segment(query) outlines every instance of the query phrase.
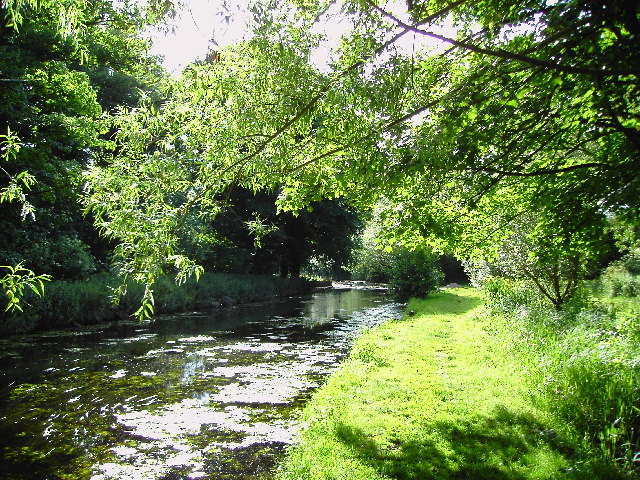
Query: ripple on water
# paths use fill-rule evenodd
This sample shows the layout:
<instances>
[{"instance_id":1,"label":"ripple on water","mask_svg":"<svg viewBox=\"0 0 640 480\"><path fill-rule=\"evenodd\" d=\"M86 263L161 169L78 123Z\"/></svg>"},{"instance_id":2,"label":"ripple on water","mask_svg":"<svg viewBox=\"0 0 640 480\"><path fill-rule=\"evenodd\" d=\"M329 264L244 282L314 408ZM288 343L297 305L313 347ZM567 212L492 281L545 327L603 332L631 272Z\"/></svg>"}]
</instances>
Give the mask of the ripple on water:
<instances>
[{"instance_id":1,"label":"ripple on water","mask_svg":"<svg viewBox=\"0 0 640 480\"><path fill-rule=\"evenodd\" d=\"M322 315L311 318L307 307L294 317L270 317L258 322L243 321L237 329L218 328L205 316L190 322L181 318L182 330L173 334L166 323L133 325L127 333L126 329L109 330L85 343L64 341L60 348L52 348L61 358L57 365L45 358L38 373L44 382L13 388L14 405L35 423L41 410L52 415L45 430L47 447L59 437L65 441L58 449L74 448L80 460L72 460L93 474L80 474L66 466L37 478L47 477L86 478L96 480L229 478L240 479L266 478L287 445L293 442L298 427L300 407L345 355L353 339L361 329L373 326L394 315L397 310L368 301L366 313L346 315L343 309L347 300L357 303L361 300L350 295L338 298L334 295L316 309ZM1 354L16 351L26 358L28 349L4 348L0 343Z\"/></svg>"}]
</instances>

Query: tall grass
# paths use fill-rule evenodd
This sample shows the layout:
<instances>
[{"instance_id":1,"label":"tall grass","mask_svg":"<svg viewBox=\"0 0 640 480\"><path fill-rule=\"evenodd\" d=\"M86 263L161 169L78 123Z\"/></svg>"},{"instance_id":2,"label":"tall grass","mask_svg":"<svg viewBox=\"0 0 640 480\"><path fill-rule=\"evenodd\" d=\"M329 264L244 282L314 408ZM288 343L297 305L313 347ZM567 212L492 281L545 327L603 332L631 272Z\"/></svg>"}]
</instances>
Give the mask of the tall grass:
<instances>
[{"instance_id":1,"label":"tall grass","mask_svg":"<svg viewBox=\"0 0 640 480\"><path fill-rule=\"evenodd\" d=\"M525 283L506 279L490 279L483 286L492 320L490 330L529 367L530 380L540 393L539 398L557 417L582 438L585 447L601 454L618 465L629 477L638 478L640 473L640 316L632 304L621 302L607 304L600 299L590 297L585 290L561 312L554 311L538 298L535 290Z\"/></svg>"},{"instance_id":2,"label":"tall grass","mask_svg":"<svg viewBox=\"0 0 640 480\"><path fill-rule=\"evenodd\" d=\"M136 284L128 284L127 291L116 306L110 299L113 289L120 280L109 274L101 274L84 281L58 281L47 284L44 297L29 295L24 299L28 305L22 313L6 314L0 318L0 335L75 326L96 324L101 322L127 318L137 309L143 294L143 287ZM155 308L156 313L163 314L191 311L207 311L218 306L269 300L285 296L300 294L309 290L309 283L304 280L283 278L266 275L242 275L206 273L200 277L199 281L191 280L179 286L169 277L159 278L154 286Z\"/></svg>"}]
</instances>

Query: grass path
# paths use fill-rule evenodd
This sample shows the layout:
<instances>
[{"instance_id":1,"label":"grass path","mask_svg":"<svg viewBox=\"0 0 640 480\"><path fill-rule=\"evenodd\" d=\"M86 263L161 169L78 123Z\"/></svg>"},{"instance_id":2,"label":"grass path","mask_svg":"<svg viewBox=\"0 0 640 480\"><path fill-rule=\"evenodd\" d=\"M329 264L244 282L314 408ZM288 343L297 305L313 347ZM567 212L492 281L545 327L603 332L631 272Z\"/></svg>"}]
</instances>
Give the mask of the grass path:
<instances>
[{"instance_id":1,"label":"grass path","mask_svg":"<svg viewBox=\"0 0 640 480\"><path fill-rule=\"evenodd\" d=\"M470 288L434 294L426 300L412 301L408 308L416 312L415 316L387 323L365 334L359 339L346 363L313 398L303 416L305 424L300 444L293 448L280 474L281 479L340 479L359 480L394 479L450 479L525 480L534 479L595 478L573 467L572 450L550 426L550 415L533 406L524 373L511 360L508 353L486 332L479 294Z\"/></svg>"}]
</instances>

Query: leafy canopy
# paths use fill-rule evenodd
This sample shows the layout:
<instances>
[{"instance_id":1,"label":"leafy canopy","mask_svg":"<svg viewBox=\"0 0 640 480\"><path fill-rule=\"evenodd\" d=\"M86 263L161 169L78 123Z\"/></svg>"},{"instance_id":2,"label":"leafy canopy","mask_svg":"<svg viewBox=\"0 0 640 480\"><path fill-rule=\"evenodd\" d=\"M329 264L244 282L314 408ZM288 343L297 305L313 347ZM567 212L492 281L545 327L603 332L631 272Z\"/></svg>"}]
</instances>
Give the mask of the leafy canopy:
<instances>
[{"instance_id":1,"label":"leafy canopy","mask_svg":"<svg viewBox=\"0 0 640 480\"><path fill-rule=\"evenodd\" d=\"M228 49L188 69L171 88L163 105L147 103L120 116L117 153L89 172L87 205L106 234L121 241L119 253L124 271L138 272L142 281L153 281L166 259L193 272L196 267L176 252L186 212L214 213L225 193L236 185L251 189L277 186L280 190L279 207L296 210L318 199L344 197L354 204L368 207L385 198L389 243L427 244L468 256L496 255L499 243L513 235L524 218L530 219L528 234L552 256L579 251L590 257L602 248L607 215L614 213L629 223L637 220L640 135L640 13L636 2L621 0L510 1L506 0L409 2L406 10L364 0L342 3L340 14L352 28L341 38L328 72L322 72L310 62L312 51L332 33L312 28L318 20L335 13L329 2L295 2L285 5L254 3L255 34L252 40ZM410 34L436 40L439 46L432 50L400 50L398 40ZM456 33L443 36L441 27L453 24Z\"/></svg>"}]
</instances>

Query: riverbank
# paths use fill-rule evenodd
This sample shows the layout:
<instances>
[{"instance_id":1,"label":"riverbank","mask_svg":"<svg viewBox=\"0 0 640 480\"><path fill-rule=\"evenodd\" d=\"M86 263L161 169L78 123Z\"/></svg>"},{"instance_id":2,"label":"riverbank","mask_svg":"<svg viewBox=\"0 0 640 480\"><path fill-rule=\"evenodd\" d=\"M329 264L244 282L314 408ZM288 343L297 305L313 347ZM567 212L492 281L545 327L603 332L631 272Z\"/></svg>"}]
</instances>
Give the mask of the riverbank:
<instances>
[{"instance_id":1,"label":"riverbank","mask_svg":"<svg viewBox=\"0 0 640 480\"><path fill-rule=\"evenodd\" d=\"M28 291L25 297L25 307L23 312L0 315L0 337L16 334L70 327L79 327L129 318L138 307L143 294L143 286L131 283L117 305L111 301L112 290L118 286L119 278L108 274L100 274L83 281L55 281L45 286L45 296L39 297ZM169 277L159 278L154 286L155 314L170 314L194 311L205 312L234 305L273 300L284 297L309 293L314 287L314 283L301 279L294 279L265 275L249 275L213 273L206 272L196 281L192 279L179 286Z\"/></svg>"},{"instance_id":2,"label":"riverbank","mask_svg":"<svg viewBox=\"0 0 640 480\"><path fill-rule=\"evenodd\" d=\"M346 362L314 396L303 414L304 429L298 445L292 448L279 476L281 480L324 479L377 480L397 478L426 480L469 479L623 479L614 466L593 453L583 453L580 438L554 416L547 404L538 400L535 382L529 381L530 372L510 354L498 337L491 334L479 293L471 288L438 293L425 300L413 300L406 309L416 314L397 321L390 321L360 337Z\"/></svg>"}]
</instances>

